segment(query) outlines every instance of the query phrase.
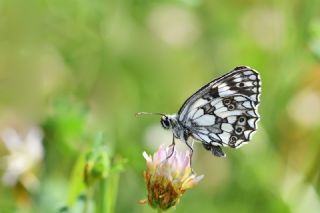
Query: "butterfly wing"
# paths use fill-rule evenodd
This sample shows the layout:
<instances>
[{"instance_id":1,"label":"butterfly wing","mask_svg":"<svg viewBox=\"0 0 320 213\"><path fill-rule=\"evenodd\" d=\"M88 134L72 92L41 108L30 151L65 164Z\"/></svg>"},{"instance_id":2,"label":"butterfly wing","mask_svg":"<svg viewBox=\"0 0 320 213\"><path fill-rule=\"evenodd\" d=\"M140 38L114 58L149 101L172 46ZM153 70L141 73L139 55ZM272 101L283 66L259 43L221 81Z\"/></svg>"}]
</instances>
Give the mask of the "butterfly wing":
<instances>
[{"instance_id":1,"label":"butterfly wing","mask_svg":"<svg viewBox=\"0 0 320 213\"><path fill-rule=\"evenodd\" d=\"M242 66L238 67L221 77L208 83L189 98L182 106L178 113L178 119L190 132L193 137L203 143L207 149L212 148L213 153L218 151L212 146L229 146L235 148L249 141L252 134L257 128L256 123L259 118L257 111L259 100L261 84L259 74L251 68Z\"/></svg>"}]
</instances>

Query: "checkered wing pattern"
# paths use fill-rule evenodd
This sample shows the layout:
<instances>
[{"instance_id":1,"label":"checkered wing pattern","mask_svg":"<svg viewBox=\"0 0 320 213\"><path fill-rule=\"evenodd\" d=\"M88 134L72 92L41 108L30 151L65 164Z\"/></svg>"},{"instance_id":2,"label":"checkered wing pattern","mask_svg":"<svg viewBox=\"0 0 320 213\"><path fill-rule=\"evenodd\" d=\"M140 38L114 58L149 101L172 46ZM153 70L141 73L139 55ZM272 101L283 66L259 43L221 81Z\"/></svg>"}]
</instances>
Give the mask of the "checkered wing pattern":
<instances>
[{"instance_id":1,"label":"checkered wing pattern","mask_svg":"<svg viewBox=\"0 0 320 213\"><path fill-rule=\"evenodd\" d=\"M259 118L257 110L260 101L259 99L261 88L261 84L259 74L254 70L248 67L242 66L236 68L223 76L207 84L190 97L182 106L178 113L178 119L181 124L189 130L192 137L202 142L204 146L207 150L211 150L213 154L220 157L225 155L220 146L227 146L236 148L248 142L257 128L257 122Z\"/></svg>"}]
</instances>

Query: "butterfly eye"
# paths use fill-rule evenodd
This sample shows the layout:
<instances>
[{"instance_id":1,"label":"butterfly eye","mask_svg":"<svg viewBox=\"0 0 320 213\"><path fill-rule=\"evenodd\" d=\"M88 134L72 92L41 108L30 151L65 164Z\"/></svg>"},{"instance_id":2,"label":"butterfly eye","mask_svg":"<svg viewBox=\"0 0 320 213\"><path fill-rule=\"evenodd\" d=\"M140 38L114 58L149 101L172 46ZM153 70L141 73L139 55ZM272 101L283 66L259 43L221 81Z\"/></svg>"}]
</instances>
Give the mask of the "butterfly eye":
<instances>
[{"instance_id":1,"label":"butterfly eye","mask_svg":"<svg viewBox=\"0 0 320 213\"><path fill-rule=\"evenodd\" d=\"M236 107L232 104L228 105L227 109L228 107L228 110L234 110L235 108Z\"/></svg>"},{"instance_id":2,"label":"butterfly eye","mask_svg":"<svg viewBox=\"0 0 320 213\"><path fill-rule=\"evenodd\" d=\"M169 129L170 127L170 123L168 117L164 116L160 119L162 120L160 121L162 126L164 127L162 128Z\"/></svg>"}]
</instances>

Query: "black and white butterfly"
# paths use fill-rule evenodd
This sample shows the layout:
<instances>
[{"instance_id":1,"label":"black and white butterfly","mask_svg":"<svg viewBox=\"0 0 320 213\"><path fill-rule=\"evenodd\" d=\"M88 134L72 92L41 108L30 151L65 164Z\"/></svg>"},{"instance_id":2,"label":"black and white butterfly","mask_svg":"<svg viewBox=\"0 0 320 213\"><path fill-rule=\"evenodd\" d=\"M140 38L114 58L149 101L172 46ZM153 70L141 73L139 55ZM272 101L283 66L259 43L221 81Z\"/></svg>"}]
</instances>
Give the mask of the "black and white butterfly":
<instances>
[{"instance_id":1,"label":"black and white butterfly","mask_svg":"<svg viewBox=\"0 0 320 213\"><path fill-rule=\"evenodd\" d=\"M248 143L257 128L257 123L259 116L257 109L260 101L259 97L261 92L261 82L258 72L246 66L241 66L235 68L231 71L220 77L210 82L201 88L185 101L177 114L170 115L166 115L159 113L154 113L162 115L161 120L161 125L166 129L171 129L173 133L173 147L175 144L174 137L182 140L190 149L192 154L193 150L191 145L188 143L188 139L191 137L201 142L206 150L211 151L215 157L222 157L226 156L221 147L226 146L233 148L237 148L244 144ZM149 114L141 112L140 114Z\"/></svg>"}]
</instances>

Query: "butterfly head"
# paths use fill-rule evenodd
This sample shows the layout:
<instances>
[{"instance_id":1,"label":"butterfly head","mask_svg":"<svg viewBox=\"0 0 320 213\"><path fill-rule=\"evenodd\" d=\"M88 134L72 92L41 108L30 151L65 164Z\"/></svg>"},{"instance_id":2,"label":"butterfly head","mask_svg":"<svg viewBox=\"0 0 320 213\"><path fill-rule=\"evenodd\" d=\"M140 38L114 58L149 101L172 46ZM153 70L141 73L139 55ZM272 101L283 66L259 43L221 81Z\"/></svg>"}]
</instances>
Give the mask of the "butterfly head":
<instances>
[{"instance_id":1,"label":"butterfly head","mask_svg":"<svg viewBox=\"0 0 320 213\"><path fill-rule=\"evenodd\" d=\"M164 114L161 118L160 122L164 129L169 129L171 126L171 121L169 117L165 115Z\"/></svg>"},{"instance_id":2,"label":"butterfly head","mask_svg":"<svg viewBox=\"0 0 320 213\"><path fill-rule=\"evenodd\" d=\"M175 129L175 128L177 125L177 119L175 114L173 115L166 115L161 113L147 112L139 112L135 114L137 115L135 116L146 115L160 115L162 116L160 122L164 129Z\"/></svg>"}]
</instances>

